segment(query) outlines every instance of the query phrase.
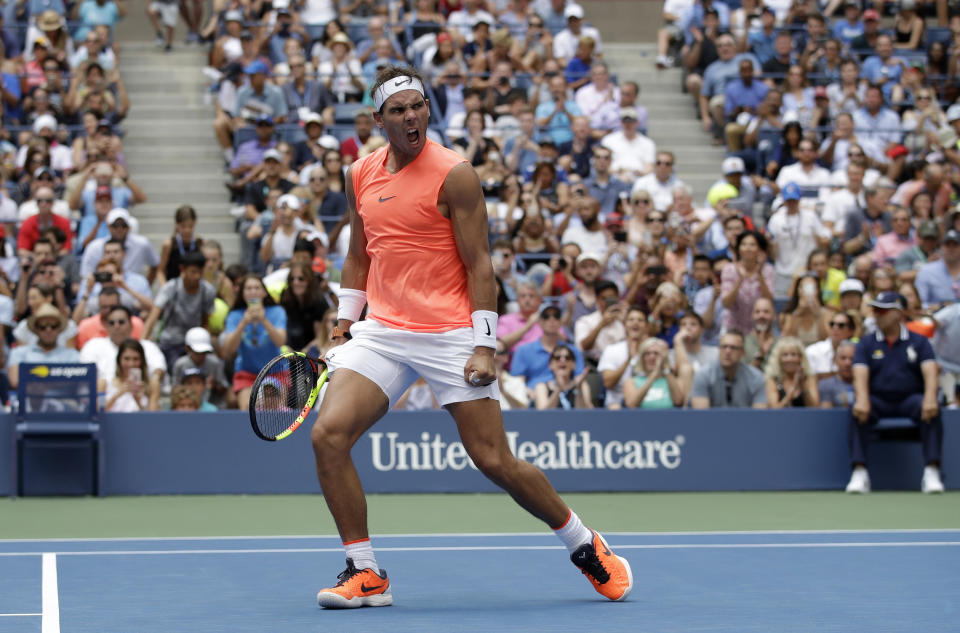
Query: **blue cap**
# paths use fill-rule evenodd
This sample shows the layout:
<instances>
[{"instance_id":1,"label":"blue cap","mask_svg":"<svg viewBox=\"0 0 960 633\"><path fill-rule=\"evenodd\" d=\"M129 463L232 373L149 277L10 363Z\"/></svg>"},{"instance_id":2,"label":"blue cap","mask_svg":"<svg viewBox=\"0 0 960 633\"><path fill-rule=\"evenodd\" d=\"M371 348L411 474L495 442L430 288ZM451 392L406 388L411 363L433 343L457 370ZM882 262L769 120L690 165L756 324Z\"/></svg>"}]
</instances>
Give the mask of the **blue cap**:
<instances>
[{"instance_id":1,"label":"blue cap","mask_svg":"<svg viewBox=\"0 0 960 633\"><path fill-rule=\"evenodd\" d=\"M783 187L781 194L784 201L793 200L799 200L802 196L800 188L796 183L791 182Z\"/></svg>"},{"instance_id":2,"label":"blue cap","mask_svg":"<svg viewBox=\"0 0 960 633\"><path fill-rule=\"evenodd\" d=\"M266 123L270 125L274 125L274 119L271 114L265 113L261 113L256 117L255 122L256 124L262 123Z\"/></svg>"},{"instance_id":3,"label":"blue cap","mask_svg":"<svg viewBox=\"0 0 960 633\"><path fill-rule=\"evenodd\" d=\"M268 74L269 70L267 66L263 61L259 60L255 60L249 64L244 68L244 73L249 74L255 74L257 73Z\"/></svg>"},{"instance_id":4,"label":"blue cap","mask_svg":"<svg viewBox=\"0 0 960 633\"><path fill-rule=\"evenodd\" d=\"M907 305L906 299L899 293L892 291L886 291L880 293L870 304L871 307L882 309L895 309L904 310Z\"/></svg>"}]
</instances>

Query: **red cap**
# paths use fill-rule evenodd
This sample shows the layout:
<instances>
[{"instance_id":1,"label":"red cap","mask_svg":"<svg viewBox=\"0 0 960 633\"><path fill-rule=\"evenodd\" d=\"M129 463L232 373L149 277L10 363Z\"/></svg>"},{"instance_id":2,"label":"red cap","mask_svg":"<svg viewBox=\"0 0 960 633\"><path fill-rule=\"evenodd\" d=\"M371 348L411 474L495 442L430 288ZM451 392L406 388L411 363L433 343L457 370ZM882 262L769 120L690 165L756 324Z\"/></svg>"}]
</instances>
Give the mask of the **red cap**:
<instances>
[{"instance_id":1,"label":"red cap","mask_svg":"<svg viewBox=\"0 0 960 633\"><path fill-rule=\"evenodd\" d=\"M110 186L106 185L101 185L96 188L95 198L112 198L112 192Z\"/></svg>"},{"instance_id":2,"label":"red cap","mask_svg":"<svg viewBox=\"0 0 960 633\"><path fill-rule=\"evenodd\" d=\"M827 90L825 86L819 86L815 88L814 95L815 98L822 98L820 97L827 98Z\"/></svg>"},{"instance_id":3,"label":"red cap","mask_svg":"<svg viewBox=\"0 0 960 633\"><path fill-rule=\"evenodd\" d=\"M436 40L438 44L447 41L452 41L452 37L447 32L442 32L437 35Z\"/></svg>"},{"instance_id":4,"label":"red cap","mask_svg":"<svg viewBox=\"0 0 960 633\"><path fill-rule=\"evenodd\" d=\"M869 9L863 12L862 17L863 21L871 20L875 21L879 21L879 15L877 11L872 9Z\"/></svg>"}]
</instances>

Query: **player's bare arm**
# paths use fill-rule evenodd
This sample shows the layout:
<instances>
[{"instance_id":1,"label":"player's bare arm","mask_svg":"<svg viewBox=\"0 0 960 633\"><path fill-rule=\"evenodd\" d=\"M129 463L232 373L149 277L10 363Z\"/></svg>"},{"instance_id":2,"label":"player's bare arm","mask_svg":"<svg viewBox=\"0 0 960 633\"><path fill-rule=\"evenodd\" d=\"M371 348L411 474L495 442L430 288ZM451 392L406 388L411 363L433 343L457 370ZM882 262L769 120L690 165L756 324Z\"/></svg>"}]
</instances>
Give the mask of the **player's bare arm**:
<instances>
[{"instance_id":1,"label":"player's bare arm","mask_svg":"<svg viewBox=\"0 0 960 633\"><path fill-rule=\"evenodd\" d=\"M473 310L496 311L496 287L493 268L487 240L488 220L480 183L476 172L469 163L463 163L450 170L439 195L438 206L440 212L450 218L457 247L466 271L468 290ZM465 380L474 384L485 385L496 379L494 360L494 347L477 346L464 369Z\"/></svg>"},{"instance_id":2,"label":"player's bare arm","mask_svg":"<svg viewBox=\"0 0 960 633\"><path fill-rule=\"evenodd\" d=\"M352 177L352 166L347 170L345 194L347 199L349 219L351 230L349 245L342 270L341 283L341 289L351 289L365 292L370 263L370 259L367 250L367 242L362 219L358 213ZM339 318L338 323L339 332L348 333L354 320ZM339 341L343 341L343 337L337 337Z\"/></svg>"}]
</instances>

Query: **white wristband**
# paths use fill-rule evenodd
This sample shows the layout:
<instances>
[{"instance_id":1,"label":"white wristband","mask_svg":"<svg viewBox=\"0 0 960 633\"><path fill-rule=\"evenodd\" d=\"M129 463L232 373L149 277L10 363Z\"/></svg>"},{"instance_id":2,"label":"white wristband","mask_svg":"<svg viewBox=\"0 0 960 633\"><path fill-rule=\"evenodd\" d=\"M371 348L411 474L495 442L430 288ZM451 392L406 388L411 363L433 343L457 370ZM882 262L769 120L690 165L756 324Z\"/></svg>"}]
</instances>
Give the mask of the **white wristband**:
<instances>
[{"instance_id":1,"label":"white wristband","mask_svg":"<svg viewBox=\"0 0 960 633\"><path fill-rule=\"evenodd\" d=\"M366 295L365 291L349 288L340 288L338 294L339 302L337 314L337 318L354 322L358 321L366 304Z\"/></svg>"},{"instance_id":2,"label":"white wristband","mask_svg":"<svg viewBox=\"0 0 960 633\"><path fill-rule=\"evenodd\" d=\"M471 317L473 324L474 347L482 346L496 349L498 313L487 310L478 310L471 313Z\"/></svg>"}]
</instances>

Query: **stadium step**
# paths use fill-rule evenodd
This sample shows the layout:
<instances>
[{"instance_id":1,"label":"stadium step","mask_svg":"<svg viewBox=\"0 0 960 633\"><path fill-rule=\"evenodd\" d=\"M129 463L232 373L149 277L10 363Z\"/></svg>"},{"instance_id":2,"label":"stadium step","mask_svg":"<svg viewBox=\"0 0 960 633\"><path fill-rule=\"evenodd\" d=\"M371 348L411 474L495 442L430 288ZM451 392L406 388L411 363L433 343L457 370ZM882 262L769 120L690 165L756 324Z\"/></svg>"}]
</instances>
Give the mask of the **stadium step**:
<instances>
[{"instance_id":1,"label":"stadium step","mask_svg":"<svg viewBox=\"0 0 960 633\"><path fill-rule=\"evenodd\" d=\"M720 176L720 164L725 154L724 148L712 146L710 135L704 132L697 117L691 97L682 91L682 72L677 68L658 70L655 65L656 45L651 42L641 43L605 42L603 56L612 74L616 75L619 82L636 81L640 87L638 102L648 109L647 133L659 149L672 151L676 158L676 174L694 189L694 201L703 201L710 185Z\"/></svg>"},{"instance_id":2,"label":"stadium step","mask_svg":"<svg viewBox=\"0 0 960 633\"><path fill-rule=\"evenodd\" d=\"M176 46L171 53L163 53L150 38L144 41L127 41L120 26L120 68L131 102L130 114L122 124L124 149L131 175L147 194L148 202L135 207L133 213L139 222L139 231L150 239L157 249L173 233L175 209L182 204L192 205L198 213L197 234L208 239L217 239L223 247L225 263L238 260L239 246L235 231L235 220L230 214L229 195L223 184L226 178L222 156L212 131L213 111L203 71L208 59L202 47Z\"/></svg>"}]
</instances>

